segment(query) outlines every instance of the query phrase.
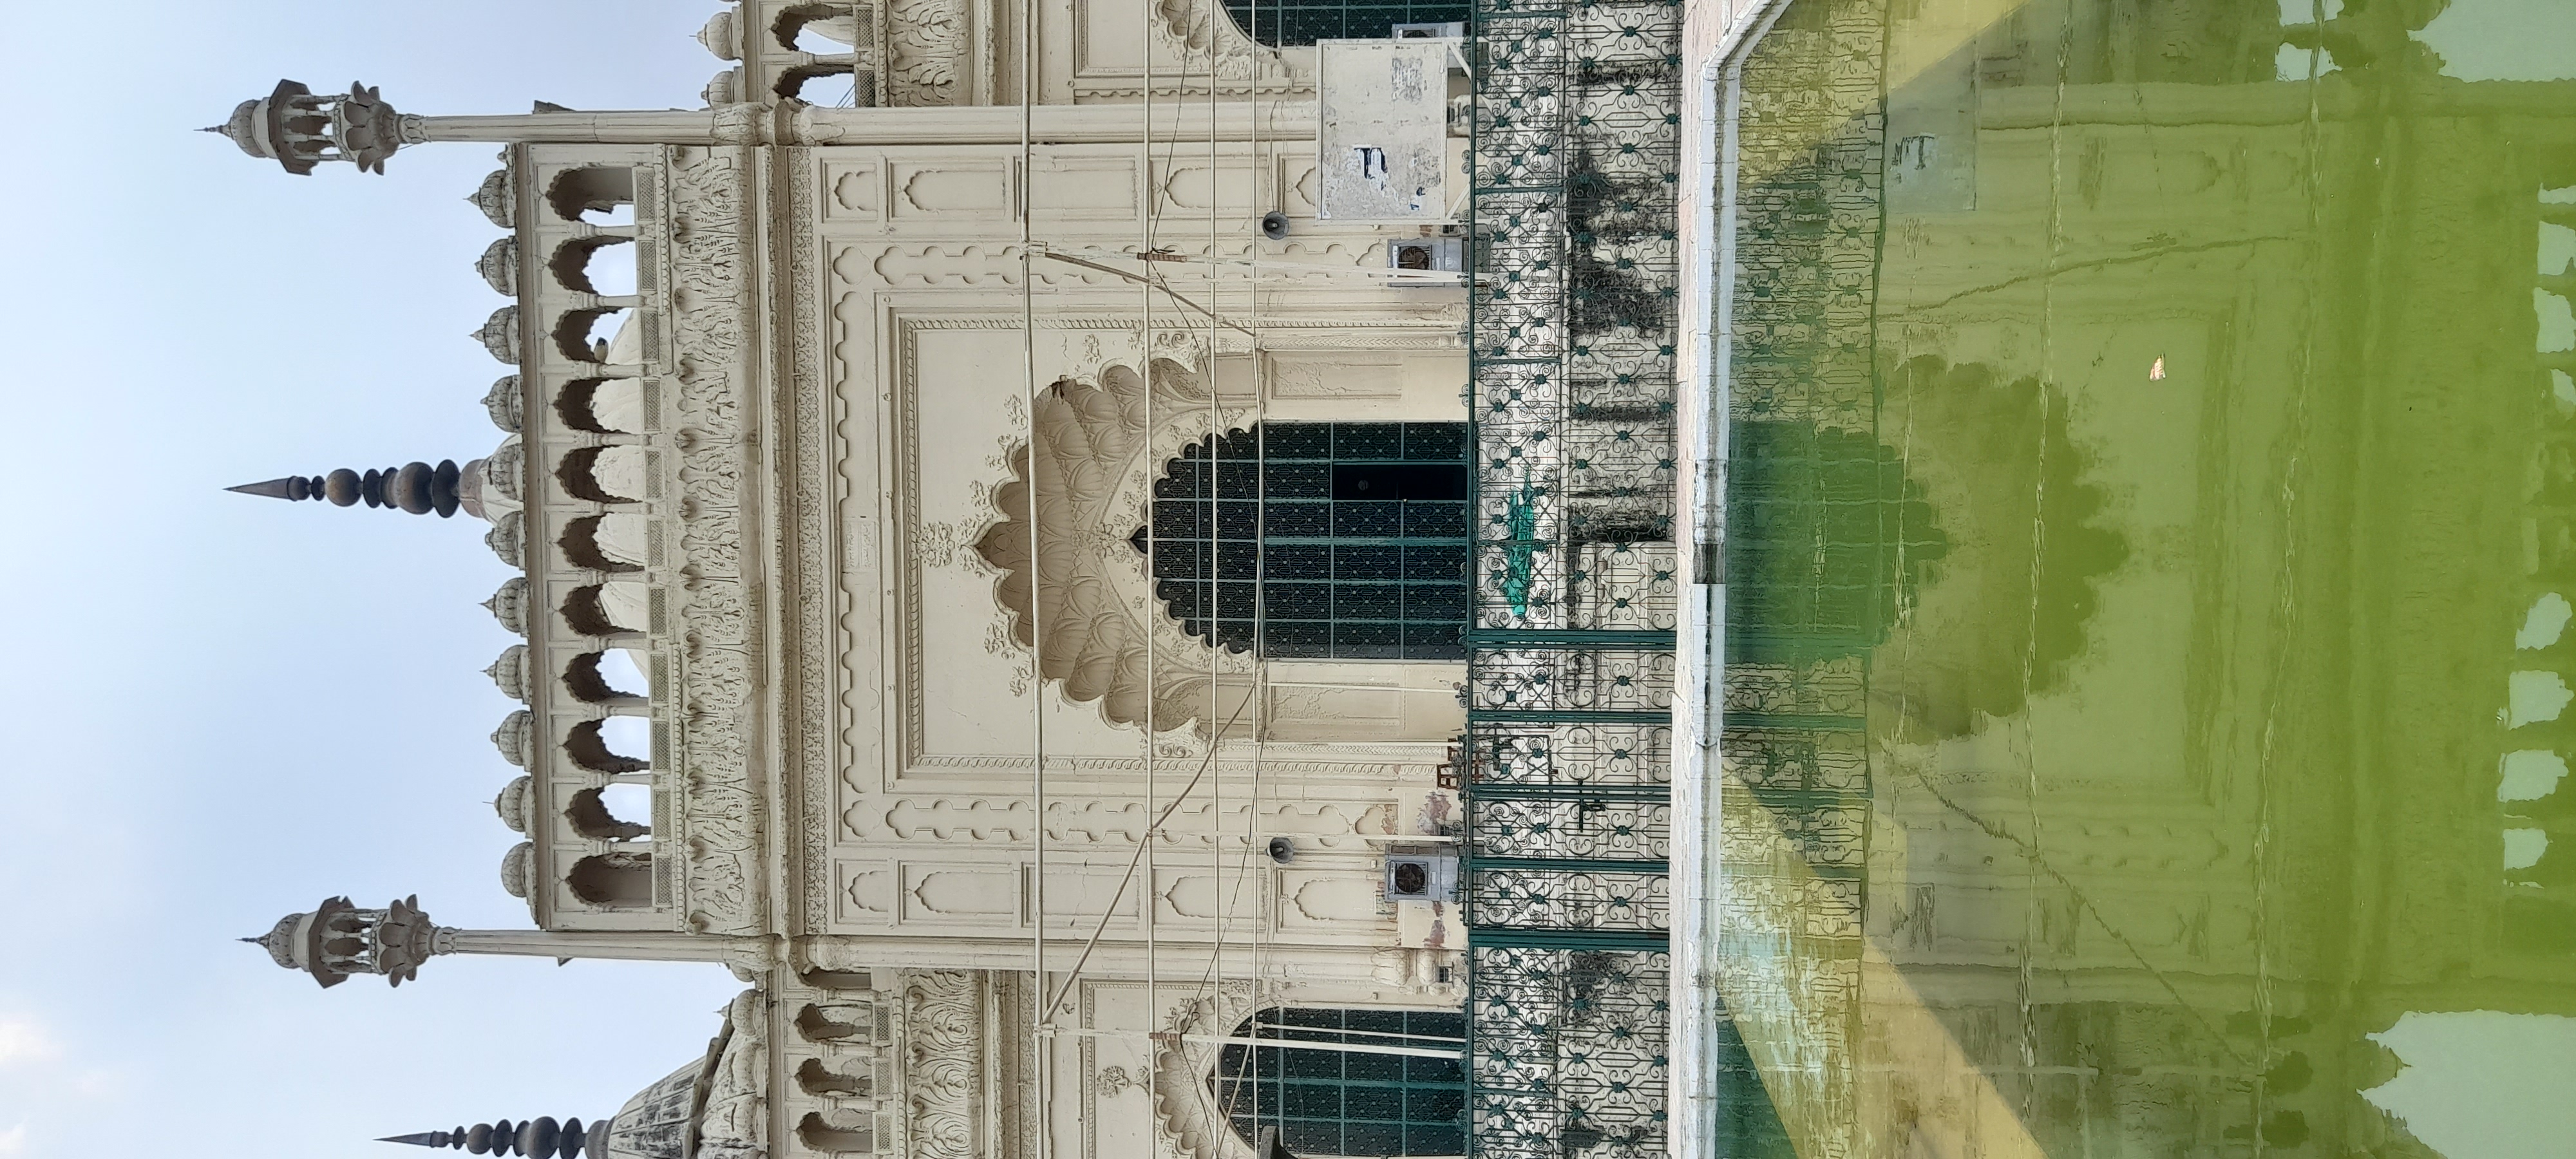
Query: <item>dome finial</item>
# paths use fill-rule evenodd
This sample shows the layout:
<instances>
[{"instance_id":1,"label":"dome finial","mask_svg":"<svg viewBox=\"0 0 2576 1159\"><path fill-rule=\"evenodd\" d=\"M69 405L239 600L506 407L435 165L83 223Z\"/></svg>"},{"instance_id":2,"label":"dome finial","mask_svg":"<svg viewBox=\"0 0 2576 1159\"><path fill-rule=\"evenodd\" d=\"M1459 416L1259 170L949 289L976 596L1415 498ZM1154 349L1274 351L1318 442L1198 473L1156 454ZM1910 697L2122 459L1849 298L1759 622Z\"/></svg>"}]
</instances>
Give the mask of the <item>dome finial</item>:
<instances>
[{"instance_id":1,"label":"dome finial","mask_svg":"<svg viewBox=\"0 0 2576 1159\"><path fill-rule=\"evenodd\" d=\"M578 1117L559 1123L551 1117L540 1117L515 1124L506 1119L493 1123L380 1138L376 1141L428 1147L464 1150L474 1155L517 1156L526 1159L579 1159L590 1136L600 1133L595 1126L587 1129Z\"/></svg>"},{"instance_id":2,"label":"dome finial","mask_svg":"<svg viewBox=\"0 0 2576 1159\"><path fill-rule=\"evenodd\" d=\"M321 499L345 508L363 501L367 506L396 508L416 515L434 512L443 518L451 516L461 507L459 487L463 469L451 459L433 466L418 460L398 468L360 472L344 468L320 476L293 476L227 487L227 491L291 501Z\"/></svg>"}]
</instances>

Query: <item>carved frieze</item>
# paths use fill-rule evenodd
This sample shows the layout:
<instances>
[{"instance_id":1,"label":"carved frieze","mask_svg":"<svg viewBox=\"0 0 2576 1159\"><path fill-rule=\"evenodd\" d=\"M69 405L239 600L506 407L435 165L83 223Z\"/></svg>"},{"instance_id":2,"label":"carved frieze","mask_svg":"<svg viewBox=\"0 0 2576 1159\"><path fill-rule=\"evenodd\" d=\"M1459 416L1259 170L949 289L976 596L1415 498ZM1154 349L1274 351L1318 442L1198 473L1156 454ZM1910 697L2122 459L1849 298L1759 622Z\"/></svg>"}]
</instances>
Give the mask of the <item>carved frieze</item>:
<instances>
[{"instance_id":1,"label":"carved frieze","mask_svg":"<svg viewBox=\"0 0 2576 1159\"><path fill-rule=\"evenodd\" d=\"M827 525L836 498L828 452L822 299L815 295L821 281L821 259L811 234L818 220L819 161L813 149L795 149L790 156L791 238L789 267L794 293L791 327L790 371L781 387L794 453L785 524L791 529L785 551L794 557L779 585L790 601L793 668L789 691L795 710L789 753L795 782L805 791L789 801L801 839L795 861L801 882L802 930L826 928L830 909L828 858L832 813L830 768L833 762L830 660L834 655L835 608L849 601L836 585L843 570L832 565Z\"/></svg>"},{"instance_id":2,"label":"carved frieze","mask_svg":"<svg viewBox=\"0 0 2576 1159\"><path fill-rule=\"evenodd\" d=\"M897 106L943 106L963 103L963 81L973 71L973 40L968 0L890 0L886 31L888 42L886 83L887 103Z\"/></svg>"},{"instance_id":3,"label":"carved frieze","mask_svg":"<svg viewBox=\"0 0 2576 1159\"><path fill-rule=\"evenodd\" d=\"M677 715L684 801L682 847L687 853L687 921L706 932L753 933L761 928L760 819L765 811L751 778L754 631L742 563L746 466L744 312L752 290L744 283L744 200L748 176L741 151L729 148L674 148L669 155L672 329L677 361L677 419L672 441L680 453L680 602L677 647L680 693Z\"/></svg>"},{"instance_id":4,"label":"carved frieze","mask_svg":"<svg viewBox=\"0 0 2576 1159\"><path fill-rule=\"evenodd\" d=\"M911 1159L978 1159L986 1153L978 1146L982 1113L984 992L981 973L966 971L922 971L905 976L906 1044L905 1091Z\"/></svg>"}]
</instances>

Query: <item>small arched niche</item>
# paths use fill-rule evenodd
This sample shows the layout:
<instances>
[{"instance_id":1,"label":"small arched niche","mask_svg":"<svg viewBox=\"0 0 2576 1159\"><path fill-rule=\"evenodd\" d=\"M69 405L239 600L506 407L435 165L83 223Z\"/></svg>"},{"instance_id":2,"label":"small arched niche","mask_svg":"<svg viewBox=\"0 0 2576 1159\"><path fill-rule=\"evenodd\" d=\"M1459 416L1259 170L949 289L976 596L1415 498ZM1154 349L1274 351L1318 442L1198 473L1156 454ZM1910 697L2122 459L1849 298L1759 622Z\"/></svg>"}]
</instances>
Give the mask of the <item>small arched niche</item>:
<instances>
[{"instance_id":1,"label":"small arched niche","mask_svg":"<svg viewBox=\"0 0 2576 1159\"><path fill-rule=\"evenodd\" d=\"M820 1059L806 1058L794 1074L799 1085L807 1094L819 1097L832 1096L866 1098L874 1095L874 1083L869 1063L863 1060L853 1062L845 1069L835 1069L824 1064Z\"/></svg>"},{"instance_id":2,"label":"small arched niche","mask_svg":"<svg viewBox=\"0 0 2576 1159\"><path fill-rule=\"evenodd\" d=\"M566 884L576 898L591 905L618 908L642 908L653 904L653 854L645 851L620 850L579 858L567 876Z\"/></svg>"},{"instance_id":3,"label":"small arched niche","mask_svg":"<svg viewBox=\"0 0 2576 1159\"><path fill-rule=\"evenodd\" d=\"M882 1013L873 1003L855 1002L818 1002L804 1005L793 1021L801 1036L812 1042L883 1041L885 1028Z\"/></svg>"},{"instance_id":4,"label":"small arched niche","mask_svg":"<svg viewBox=\"0 0 2576 1159\"><path fill-rule=\"evenodd\" d=\"M546 199L558 216L567 221L587 221L593 224L619 224L631 221L635 189L633 169L623 166L593 166L562 171L549 183Z\"/></svg>"},{"instance_id":5,"label":"small arched niche","mask_svg":"<svg viewBox=\"0 0 2576 1159\"><path fill-rule=\"evenodd\" d=\"M807 1112L795 1129L799 1140L808 1150L829 1154L873 1154L875 1139L872 1127L865 1125L839 1126L820 1112Z\"/></svg>"},{"instance_id":6,"label":"small arched niche","mask_svg":"<svg viewBox=\"0 0 2576 1159\"><path fill-rule=\"evenodd\" d=\"M630 238L612 235L597 235L569 240L559 245L549 260L549 268L558 283L567 289L602 296L632 295L637 292L637 252Z\"/></svg>"},{"instance_id":7,"label":"small arched niche","mask_svg":"<svg viewBox=\"0 0 2576 1159\"><path fill-rule=\"evenodd\" d=\"M773 24L772 32L781 49L819 55L850 53L860 36L855 5L839 3L800 3L784 7Z\"/></svg>"},{"instance_id":8,"label":"small arched niche","mask_svg":"<svg viewBox=\"0 0 2576 1159\"><path fill-rule=\"evenodd\" d=\"M642 570L649 552L648 529L642 515L628 512L612 512L570 520L558 543L566 560L574 566L603 572L624 573Z\"/></svg>"},{"instance_id":9,"label":"small arched niche","mask_svg":"<svg viewBox=\"0 0 2576 1159\"><path fill-rule=\"evenodd\" d=\"M568 494L586 501L611 504L637 502L649 497L654 490L649 469L650 453L639 446L613 445L577 448L564 456L556 470L556 477Z\"/></svg>"},{"instance_id":10,"label":"small arched niche","mask_svg":"<svg viewBox=\"0 0 2576 1159\"><path fill-rule=\"evenodd\" d=\"M637 717L614 716L603 720L586 721L575 725L568 731L564 748L575 764L591 771L610 774L624 774L648 771L652 766L649 756L649 722Z\"/></svg>"},{"instance_id":11,"label":"small arched niche","mask_svg":"<svg viewBox=\"0 0 2576 1159\"><path fill-rule=\"evenodd\" d=\"M850 61L821 60L802 64L783 70L773 89L781 98L829 107L846 108L860 106L863 87L873 89L873 78L860 76Z\"/></svg>"},{"instance_id":12,"label":"small arched niche","mask_svg":"<svg viewBox=\"0 0 2576 1159\"><path fill-rule=\"evenodd\" d=\"M566 598L561 610L567 627L577 634L595 637L609 637L650 632L650 587L641 581L617 580L575 588Z\"/></svg>"},{"instance_id":13,"label":"small arched niche","mask_svg":"<svg viewBox=\"0 0 2576 1159\"><path fill-rule=\"evenodd\" d=\"M816 967L800 971L799 978L807 985L817 989L869 991L874 989L874 979L870 972L863 970L841 970Z\"/></svg>"},{"instance_id":14,"label":"small arched niche","mask_svg":"<svg viewBox=\"0 0 2576 1159\"><path fill-rule=\"evenodd\" d=\"M642 434L650 430L644 385L641 380L629 378L583 378L569 381L556 398L555 409L566 425L578 430L602 434Z\"/></svg>"},{"instance_id":15,"label":"small arched niche","mask_svg":"<svg viewBox=\"0 0 2576 1159\"><path fill-rule=\"evenodd\" d=\"M628 842L649 839L652 833L651 824L629 818L652 816L650 786L631 784L616 784L580 790L571 796L564 811L575 832L586 839L599 841Z\"/></svg>"},{"instance_id":16,"label":"small arched niche","mask_svg":"<svg viewBox=\"0 0 2576 1159\"><path fill-rule=\"evenodd\" d=\"M559 317L552 331L552 337L560 353L572 361L602 364L613 362L612 351L629 315L624 307L598 307L567 311Z\"/></svg>"},{"instance_id":17,"label":"small arched niche","mask_svg":"<svg viewBox=\"0 0 2576 1159\"><path fill-rule=\"evenodd\" d=\"M578 699L592 704L629 704L650 702L651 690L638 661L625 649L607 649L577 655L566 666L563 681L567 690Z\"/></svg>"}]
</instances>

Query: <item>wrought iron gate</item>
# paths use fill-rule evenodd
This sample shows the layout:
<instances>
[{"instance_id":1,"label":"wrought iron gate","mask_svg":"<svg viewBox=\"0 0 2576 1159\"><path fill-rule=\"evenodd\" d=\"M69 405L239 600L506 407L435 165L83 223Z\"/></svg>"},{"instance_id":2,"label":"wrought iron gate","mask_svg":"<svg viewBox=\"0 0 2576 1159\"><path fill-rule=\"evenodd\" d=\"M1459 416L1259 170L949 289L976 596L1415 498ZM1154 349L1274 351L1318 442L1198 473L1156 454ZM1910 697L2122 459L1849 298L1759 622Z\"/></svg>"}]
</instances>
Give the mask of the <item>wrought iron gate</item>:
<instances>
[{"instance_id":1,"label":"wrought iron gate","mask_svg":"<svg viewBox=\"0 0 2576 1159\"><path fill-rule=\"evenodd\" d=\"M1476 584L1462 786L1467 804L1466 901L1469 924L1470 1153L1487 1157L1637 1156L1664 1151L1668 1023L1667 854L1676 585L1674 544L1679 42L1683 8L1666 0L1558 5L1517 0L1477 0L1470 40L1475 79L1471 408L1477 431Z\"/></svg>"}]
</instances>

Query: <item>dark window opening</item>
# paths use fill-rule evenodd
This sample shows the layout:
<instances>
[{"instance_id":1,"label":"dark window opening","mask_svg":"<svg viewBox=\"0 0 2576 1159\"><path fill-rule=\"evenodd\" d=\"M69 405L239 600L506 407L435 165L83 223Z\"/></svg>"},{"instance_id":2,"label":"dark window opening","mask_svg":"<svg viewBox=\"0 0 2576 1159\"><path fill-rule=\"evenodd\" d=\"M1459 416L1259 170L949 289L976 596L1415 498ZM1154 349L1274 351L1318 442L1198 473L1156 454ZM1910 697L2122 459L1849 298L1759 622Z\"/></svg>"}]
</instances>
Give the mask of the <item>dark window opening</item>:
<instances>
[{"instance_id":1,"label":"dark window opening","mask_svg":"<svg viewBox=\"0 0 2576 1159\"><path fill-rule=\"evenodd\" d=\"M1149 556L1156 596L1188 633L1233 651L1253 650L1273 658L1462 660L1469 605L1468 426L1456 423L1274 423L1200 442L1170 461L1155 486L1151 528L1138 527L1128 543Z\"/></svg>"},{"instance_id":2,"label":"dark window opening","mask_svg":"<svg viewBox=\"0 0 2576 1159\"><path fill-rule=\"evenodd\" d=\"M1469 19L1469 6L1464 3L1407 2L1403 0L1356 2L1352 0L1228 0L1226 8L1239 30L1260 44L1275 47L1307 46L1324 39L1385 39L1397 36L1397 25L1461 23Z\"/></svg>"},{"instance_id":3,"label":"dark window opening","mask_svg":"<svg viewBox=\"0 0 2576 1159\"><path fill-rule=\"evenodd\" d=\"M1466 1020L1460 1011L1273 1009L1260 1011L1237 1028L1231 1038L1404 1049L1436 1053L1404 1054L1243 1044L1225 1045L1210 1085L1234 1132L1249 1145L1273 1129L1289 1154L1304 1156L1452 1156L1466 1154L1466 1086L1462 1058Z\"/></svg>"}]
</instances>

